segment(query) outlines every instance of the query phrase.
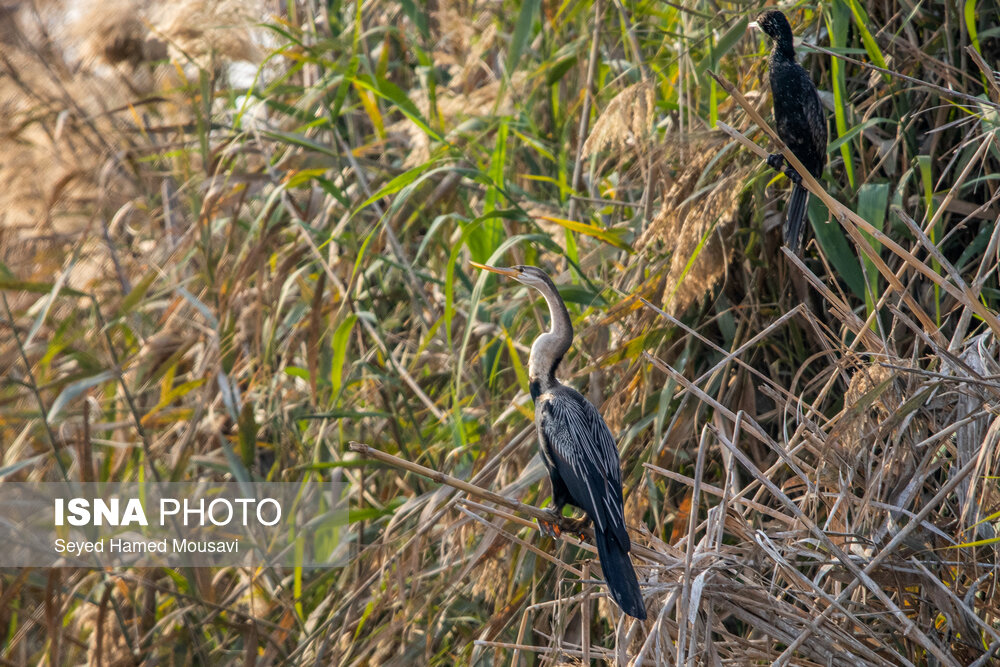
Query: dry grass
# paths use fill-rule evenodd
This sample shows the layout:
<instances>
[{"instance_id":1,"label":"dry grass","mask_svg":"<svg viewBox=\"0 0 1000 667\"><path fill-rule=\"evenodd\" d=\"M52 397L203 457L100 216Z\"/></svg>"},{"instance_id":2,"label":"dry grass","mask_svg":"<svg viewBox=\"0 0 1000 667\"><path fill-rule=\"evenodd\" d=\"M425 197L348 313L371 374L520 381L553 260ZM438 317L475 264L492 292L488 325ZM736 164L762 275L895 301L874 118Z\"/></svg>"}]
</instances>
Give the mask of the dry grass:
<instances>
[{"instance_id":1,"label":"dry grass","mask_svg":"<svg viewBox=\"0 0 1000 667\"><path fill-rule=\"evenodd\" d=\"M987 665L1000 649L996 532L1000 498L999 226L995 144L1000 90L987 66L999 58L995 7L977 4L976 37L955 7L865 2L862 21L841 3L789 11L809 67L831 109L831 138L843 137L822 180L804 179L814 194L806 254L794 258L777 245L786 185L760 159L774 150L761 42L739 31L756 9L740 5L464 3L294 3L280 7L235 3L83 2L71 16L59 2L7 7L0 25L0 175L7 185L0 195L0 480L249 477L277 481L338 470L350 484L352 563L290 576L239 569L176 571L7 570L0 578L0 657L8 664L589 664ZM637 566L651 617L637 624L607 601L593 549L572 537L554 542L532 524L550 495L536 447L522 363L546 316L534 293L469 272L467 259L533 264L552 270L569 304L578 336L561 374L598 404L619 441Z\"/></svg>"}]
</instances>

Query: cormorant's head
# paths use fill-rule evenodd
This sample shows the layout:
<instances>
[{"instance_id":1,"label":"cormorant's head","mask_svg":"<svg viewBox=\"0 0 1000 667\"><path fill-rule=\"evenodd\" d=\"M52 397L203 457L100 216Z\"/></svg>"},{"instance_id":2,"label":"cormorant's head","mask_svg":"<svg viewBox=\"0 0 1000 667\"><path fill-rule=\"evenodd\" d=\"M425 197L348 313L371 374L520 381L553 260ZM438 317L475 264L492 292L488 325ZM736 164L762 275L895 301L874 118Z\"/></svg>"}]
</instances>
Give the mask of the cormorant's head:
<instances>
[{"instance_id":1,"label":"cormorant's head","mask_svg":"<svg viewBox=\"0 0 1000 667\"><path fill-rule=\"evenodd\" d=\"M769 10L758 15L755 21L747 27L756 27L760 29L773 40L783 45L791 46L793 40L792 29L785 15L780 10Z\"/></svg>"},{"instance_id":2,"label":"cormorant's head","mask_svg":"<svg viewBox=\"0 0 1000 667\"><path fill-rule=\"evenodd\" d=\"M545 273L537 267L520 265L507 268L501 267L497 267L471 262L471 264L477 268L509 277L521 283L538 289L542 289L551 285L551 281Z\"/></svg>"}]
</instances>

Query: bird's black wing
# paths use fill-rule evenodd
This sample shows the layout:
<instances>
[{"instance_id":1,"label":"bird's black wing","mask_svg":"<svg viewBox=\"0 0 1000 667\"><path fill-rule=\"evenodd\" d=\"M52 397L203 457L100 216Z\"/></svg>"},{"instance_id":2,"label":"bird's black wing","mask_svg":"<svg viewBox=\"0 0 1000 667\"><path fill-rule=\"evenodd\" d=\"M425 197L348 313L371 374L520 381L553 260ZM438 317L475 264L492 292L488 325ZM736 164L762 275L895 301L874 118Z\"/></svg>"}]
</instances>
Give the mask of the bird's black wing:
<instances>
[{"instance_id":1,"label":"bird's black wing","mask_svg":"<svg viewBox=\"0 0 1000 667\"><path fill-rule=\"evenodd\" d=\"M776 129L781 138L816 179L821 175L826 162L828 132L825 113L817 91L807 71L800 65L792 61L773 61L770 76L775 115Z\"/></svg>"},{"instance_id":2,"label":"bird's black wing","mask_svg":"<svg viewBox=\"0 0 1000 667\"><path fill-rule=\"evenodd\" d=\"M809 128L808 136L813 145L811 150L814 160L812 164L806 165L814 177L819 178L822 174L827 158L828 132L826 114L816 88L810 79L805 69L800 67L801 71L809 85L809 92L804 97L803 111Z\"/></svg>"},{"instance_id":3,"label":"bird's black wing","mask_svg":"<svg viewBox=\"0 0 1000 667\"><path fill-rule=\"evenodd\" d=\"M595 524L596 529L614 536L626 552L631 547L625 526L619 454L614 438L600 414L582 395L570 388L562 386L550 394L542 397L539 428L555 471L567 488L573 504L583 509Z\"/></svg>"}]
</instances>

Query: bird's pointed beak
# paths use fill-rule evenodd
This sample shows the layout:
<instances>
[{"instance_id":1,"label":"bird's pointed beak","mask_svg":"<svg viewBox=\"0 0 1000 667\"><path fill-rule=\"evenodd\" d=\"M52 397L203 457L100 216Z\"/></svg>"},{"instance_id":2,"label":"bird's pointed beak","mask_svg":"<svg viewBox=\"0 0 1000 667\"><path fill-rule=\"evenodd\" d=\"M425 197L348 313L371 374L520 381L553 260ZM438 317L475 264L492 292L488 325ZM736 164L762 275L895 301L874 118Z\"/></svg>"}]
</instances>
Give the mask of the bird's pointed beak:
<instances>
[{"instance_id":1,"label":"bird's pointed beak","mask_svg":"<svg viewBox=\"0 0 1000 667\"><path fill-rule=\"evenodd\" d=\"M479 269L510 277L515 277L520 274L518 270L511 268L495 267L478 263L471 260L470 264Z\"/></svg>"},{"instance_id":2,"label":"bird's pointed beak","mask_svg":"<svg viewBox=\"0 0 1000 667\"><path fill-rule=\"evenodd\" d=\"M748 30L758 30L761 28L760 27L757 21L753 21L748 24L747 29Z\"/></svg>"}]
</instances>

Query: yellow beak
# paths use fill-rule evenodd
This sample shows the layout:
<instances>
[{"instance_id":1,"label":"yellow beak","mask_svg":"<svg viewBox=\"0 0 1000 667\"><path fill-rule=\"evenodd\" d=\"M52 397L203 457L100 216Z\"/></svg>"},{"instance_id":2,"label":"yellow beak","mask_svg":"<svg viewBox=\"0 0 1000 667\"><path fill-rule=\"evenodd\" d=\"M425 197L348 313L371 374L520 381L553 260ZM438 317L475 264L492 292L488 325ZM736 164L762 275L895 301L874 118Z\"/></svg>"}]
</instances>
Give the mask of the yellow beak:
<instances>
[{"instance_id":1,"label":"yellow beak","mask_svg":"<svg viewBox=\"0 0 1000 667\"><path fill-rule=\"evenodd\" d=\"M518 276L520 272L518 270L510 268L495 267L474 262L470 262L471 265L479 269L499 274L510 277L514 277Z\"/></svg>"}]
</instances>

